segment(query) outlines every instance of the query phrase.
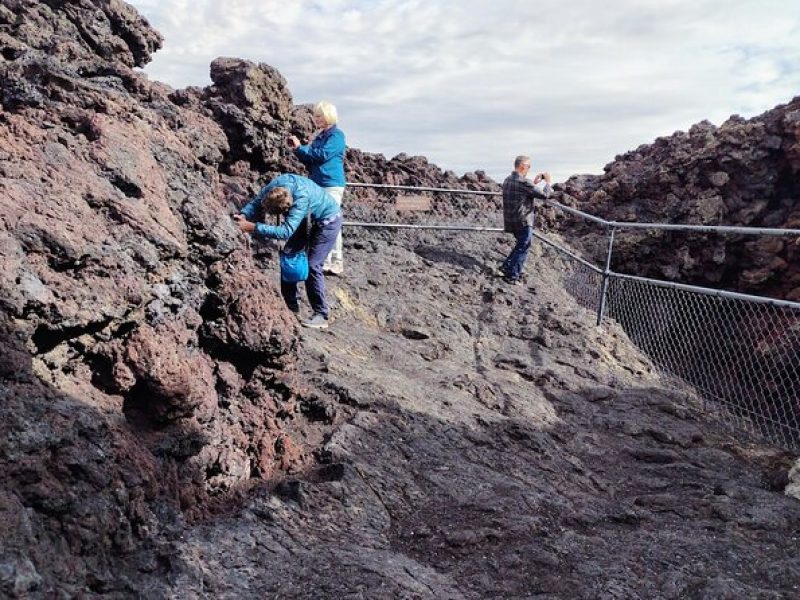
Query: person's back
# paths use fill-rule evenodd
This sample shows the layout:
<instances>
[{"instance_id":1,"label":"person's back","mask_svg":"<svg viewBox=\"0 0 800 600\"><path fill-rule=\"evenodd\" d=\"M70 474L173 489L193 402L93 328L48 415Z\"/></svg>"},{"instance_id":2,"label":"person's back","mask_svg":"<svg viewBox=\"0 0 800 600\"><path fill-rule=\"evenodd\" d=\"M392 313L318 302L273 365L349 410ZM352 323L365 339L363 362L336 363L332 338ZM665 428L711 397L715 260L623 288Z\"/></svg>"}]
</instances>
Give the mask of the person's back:
<instances>
[{"instance_id":1,"label":"person's back","mask_svg":"<svg viewBox=\"0 0 800 600\"><path fill-rule=\"evenodd\" d=\"M300 147L295 150L296 155L306 166L309 170L309 178L323 188L332 187L345 187L344 166L344 158L346 147L345 135L335 123L318 134L310 145Z\"/></svg>"},{"instance_id":2,"label":"person's back","mask_svg":"<svg viewBox=\"0 0 800 600\"><path fill-rule=\"evenodd\" d=\"M550 174L545 172L537 174L533 182L526 177L531 165L530 157L522 155L515 158L514 170L504 181L502 186L504 225L504 231L511 233L516 237L516 245L500 267L500 271L503 275L505 280L511 283L519 282L533 235L534 213L534 198L548 198L552 191L550 184ZM537 189L535 184L544 179L546 184L543 190Z\"/></svg>"},{"instance_id":3,"label":"person's back","mask_svg":"<svg viewBox=\"0 0 800 600\"><path fill-rule=\"evenodd\" d=\"M303 207L307 204L312 220L319 221L331 218L340 212L339 205L332 196L310 178L294 174L283 174L273 180L268 187L284 187L290 190L298 207Z\"/></svg>"},{"instance_id":4,"label":"person's back","mask_svg":"<svg viewBox=\"0 0 800 600\"><path fill-rule=\"evenodd\" d=\"M542 197L529 180L514 170L504 181L502 187L504 226L504 231L514 234L518 233L521 229L527 226L533 226L534 197Z\"/></svg>"},{"instance_id":5,"label":"person's back","mask_svg":"<svg viewBox=\"0 0 800 600\"><path fill-rule=\"evenodd\" d=\"M313 222L324 222L332 219L341 214L339 204L322 188L308 178L300 175L288 173L277 176L271 180L240 212L250 220L255 220L263 201L270 191L277 188L283 188L288 191L292 199L291 205L281 225L268 225L262 222L256 225L255 233L258 237L285 240L290 238L301 225L309 213Z\"/></svg>"}]
</instances>

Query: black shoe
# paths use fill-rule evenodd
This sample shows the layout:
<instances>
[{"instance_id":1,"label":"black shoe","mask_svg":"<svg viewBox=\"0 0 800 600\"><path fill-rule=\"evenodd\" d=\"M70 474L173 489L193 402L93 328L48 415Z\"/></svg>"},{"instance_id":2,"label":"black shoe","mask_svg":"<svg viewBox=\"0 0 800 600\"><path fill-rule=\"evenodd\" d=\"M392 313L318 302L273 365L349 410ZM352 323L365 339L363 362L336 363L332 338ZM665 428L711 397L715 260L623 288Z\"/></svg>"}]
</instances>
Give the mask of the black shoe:
<instances>
[{"instance_id":1,"label":"black shoe","mask_svg":"<svg viewBox=\"0 0 800 600\"><path fill-rule=\"evenodd\" d=\"M517 285L521 283L521 278L512 278L506 275L502 277L503 281L508 284L513 285Z\"/></svg>"}]
</instances>

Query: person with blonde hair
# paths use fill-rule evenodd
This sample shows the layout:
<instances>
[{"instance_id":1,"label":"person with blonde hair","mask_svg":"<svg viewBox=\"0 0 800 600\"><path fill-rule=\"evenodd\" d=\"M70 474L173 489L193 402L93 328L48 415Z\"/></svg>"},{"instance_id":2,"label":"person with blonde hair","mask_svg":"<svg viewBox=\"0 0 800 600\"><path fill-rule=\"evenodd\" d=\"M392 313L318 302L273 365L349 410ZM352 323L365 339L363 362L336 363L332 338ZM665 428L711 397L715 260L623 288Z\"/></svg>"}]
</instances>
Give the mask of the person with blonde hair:
<instances>
[{"instance_id":1,"label":"person with blonde hair","mask_svg":"<svg viewBox=\"0 0 800 600\"><path fill-rule=\"evenodd\" d=\"M333 197L308 178L293 174L282 174L263 187L255 197L234 217L241 231L252 234L258 237L287 240L283 252L291 255L307 248L308 264L308 275L305 283L306 291L313 313L310 319L301 324L306 327L323 329L328 327L329 308L326 300L323 264L341 230L342 218L340 207ZM297 281L287 281L281 276L281 291L288 308L299 315ZM260 213L285 216L282 225L271 225L257 221Z\"/></svg>"},{"instance_id":2,"label":"person with blonde hair","mask_svg":"<svg viewBox=\"0 0 800 600\"><path fill-rule=\"evenodd\" d=\"M309 170L309 178L328 192L341 206L346 183L344 171L344 159L346 147L345 135L338 126L338 115L336 107L327 101L320 101L314 105L313 120L316 127L320 130L309 144L301 145L299 139L293 135L288 138L287 144L294 151L295 155ZM330 254L327 258L323 267L324 271L340 275L343 270L343 248L342 237L340 232Z\"/></svg>"}]
</instances>

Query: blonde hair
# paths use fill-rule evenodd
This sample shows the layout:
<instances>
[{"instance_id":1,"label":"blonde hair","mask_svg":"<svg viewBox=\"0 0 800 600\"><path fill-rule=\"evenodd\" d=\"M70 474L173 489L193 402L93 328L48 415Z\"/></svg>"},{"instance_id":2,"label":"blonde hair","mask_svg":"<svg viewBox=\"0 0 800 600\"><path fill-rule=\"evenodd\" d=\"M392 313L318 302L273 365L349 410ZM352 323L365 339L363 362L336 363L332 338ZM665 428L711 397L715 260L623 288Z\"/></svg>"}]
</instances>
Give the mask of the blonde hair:
<instances>
[{"instance_id":1,"label":"blonde hair","mask_svg":"<svg viewBox=\"0 0 800 600\"><path fill-rule=\"evenodd\" d=\"M289 210L293 203L293 197L288 189L281 187L275 187L269 191L262 201L262 206L268 214L282 214Z\"/></svg>"},{"instance_id":2,"label":"blonde hair","mask_svg":"<svg viewBox=\"0 0 800 600\"><path fill-rule=\"evenodd\" d=\"M336 106L326 101L318 101L314 107L314 114L322 116L328 126L335 125L338 121L338 115Z\"/></svg>"}]
</instances>

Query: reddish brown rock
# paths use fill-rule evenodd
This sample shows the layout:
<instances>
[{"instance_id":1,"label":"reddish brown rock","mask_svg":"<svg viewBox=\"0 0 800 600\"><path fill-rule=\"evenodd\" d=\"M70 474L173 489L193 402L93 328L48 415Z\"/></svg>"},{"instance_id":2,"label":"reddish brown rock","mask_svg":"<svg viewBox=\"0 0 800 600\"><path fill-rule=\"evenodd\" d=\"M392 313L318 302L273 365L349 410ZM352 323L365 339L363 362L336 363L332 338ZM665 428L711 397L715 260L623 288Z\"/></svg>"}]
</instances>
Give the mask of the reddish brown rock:
<instances>
[{"instance_id":1,"label":"reddish brown rock","mask_svg":"<svg viewBox=\"0 0 800 600\"><path fill-rule=\"evenodd\" d=\"M3 397L2 520L8 524L3 536L13 557L0 560L0 595L103 593L123 593L132 589L128 574L156 573L154 544L186 518L198 518L215 509L209 498L229 495L252 481L299 469L310 460L311 449L290 441L295 413L285 411L299 392L290 354L296 346L295 325L266 269L274 269L273 248L260 253L267 265L256 265L229 215L254 191L256 174L248 168L232 174L219 174L246 155L249 163L279 171L273 151L294 109L283 78L270 67L221 61L214 64L216 83L206 94L208 109L199 103L182 106L169 97L172 91L131 68L145 64L162 40L131 7L115 0L48 3L7 0L0 5L0 277L0 374ZM28 520L10 519L20 506L31 512Z\"/></svg>"},{"instance_id":2,"label":"reddish brown rock","mask_svg":"<svg viewBox=\"0 0 800 600\"><path fill-rule=\"evenodd\" d=\"M179 325L168 323L155 328L147 325L137 328L127 341L124 356L125 365L133 375L133 386L140 386L136 391L137 409L156 420L170 420L195 414L200 418L208 419L216 405L217 397L211 359L197 349L192 339L194 335Z\"/></svg>"},{"instance_id":3,"label":"reddish brown rock","mask_svg":"<svg viewBox=\"0 0 800 600\"><path fill-rule=\"evenodd\" d=\"M604 175L575 177L565 181L566 201L609 220L782 228L797 228L800 218L800 97L748 120L734 115L719 127L703 122L620 156L606 166ZM647 232L634 234L622 232L618 235L612 268L618 271L800 301L797 290L800 285L800 247L793 238L756 238L728 235ZM603 234L579 221L568 220L568 230L579 234L598 260L604 260L605 246ZM679 256L692 256L692 261L681 261Z\"/></svg>"},{"instance_id":4,"label":"reddish brown rock","mask_svg":"<svg viewBox=\"0 0 800 600\"><path fill-rule=\"evenodd\" d=\"M659 381L619 333L601 339L560 289L556 273L543 264L541 289L510 291L486 281L487 265L498 258L496 243L464 235L448 246L437 237L384 237L354 232L349 278L332 283L339 321L330 331L303 338L278 293L275 244L246 245L229 216L275 172L303 170L283 144L288 133L307 138L312 130L309 106L294 106L285 80L270 66L224 57L212 63L213 86L175 91L136 72L162 40L132 8L115 0L3 0L0 4L0 585L0 595L12 597L173 596L344 597L373 592L394 597L522 596L534 588L576 597L653 595L672 586L671 597L682 597L719 572L735 573L743 581L710 583L710 590L796 589L797 579L784 545L797 528L797 510L764 490L751 458L728 454L719 434L702 435L684 396L639 386ZM731 190L753 201L734 206L744 219L796 223L800 216L763 191L795 189L780 178L757 188L758 155L768 162L781 153L797 162L799 120L794 109L760 127L736 122L724 131L700 124L678 145L657 145L676 164L723 155L745 170L719 164L682 170L637 164L612 168L602 185L591 178L571 180L579 197L633 217L643 214L635 199L645 182L677 199L689 183L701 191L685 210L707 220L730 214ZM458 177L417 156L386 157L350 149L347 164L349 180L495 190L497 185L481 172ZM792 270L795 245L759 244L751 251L769 258L742 265L754 283L766 269ZM738 247L721 245L698 253L679 251L677 271L712 264L726 270ZM697 570L688 584L681 564L656 581L640 560L654 548L661 565L687 555ZM466 214L449 196L432 198L439 219ZM382 201L374 191L359 191L364 209L378 215ZM470 210L498 213L495 196ZM757 153L741 141L743 132L757 140ZM754 569L741 573L739 557Z\"/></svg>"}]
</instances>

